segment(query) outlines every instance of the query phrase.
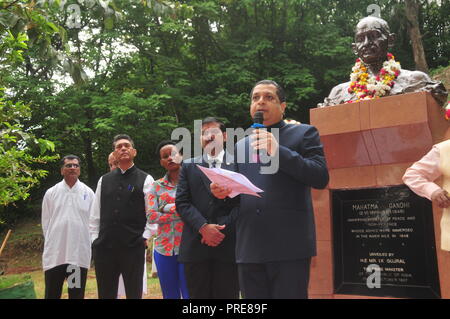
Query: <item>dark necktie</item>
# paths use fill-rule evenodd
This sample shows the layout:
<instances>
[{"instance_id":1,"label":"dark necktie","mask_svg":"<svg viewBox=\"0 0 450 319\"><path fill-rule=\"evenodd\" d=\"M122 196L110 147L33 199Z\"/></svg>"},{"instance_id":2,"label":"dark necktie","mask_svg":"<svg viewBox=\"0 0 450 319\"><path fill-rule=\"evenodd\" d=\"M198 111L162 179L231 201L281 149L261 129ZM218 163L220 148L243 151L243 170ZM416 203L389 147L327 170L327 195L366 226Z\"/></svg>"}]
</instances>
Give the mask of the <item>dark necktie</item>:
<instances>
[{"instance_id":1,"label":"dark necktie","mask_svg":"<svg viewBox=\"0 0 450 319\"><path fill-rule=\"evenodd\" d=\"M216 160L212 160L210 163L210 168L218 168L220 167L220 163Z\"/></svg>"}]
</instances>

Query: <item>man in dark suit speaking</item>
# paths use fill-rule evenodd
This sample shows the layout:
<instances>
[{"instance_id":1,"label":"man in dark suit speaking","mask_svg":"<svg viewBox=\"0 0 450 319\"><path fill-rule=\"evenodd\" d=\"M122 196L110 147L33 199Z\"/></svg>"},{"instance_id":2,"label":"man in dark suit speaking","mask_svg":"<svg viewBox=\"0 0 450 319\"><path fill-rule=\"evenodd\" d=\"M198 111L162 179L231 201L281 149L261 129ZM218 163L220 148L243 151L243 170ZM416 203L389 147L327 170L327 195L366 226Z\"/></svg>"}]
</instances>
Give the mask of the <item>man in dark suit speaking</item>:
<instances>
[{"instance_id":1,"label":"man in dark suit speaking","mask_svg":"<svg viewBox=\"0 0 450 319\"><path fill-rule=\"evenodd\" d=\"M201 137L201 142L204 154L199 157L187 160L182 164L176 197L176 204L177 210L185 224L183 230L178 260L184 264L186 279L190 297L194 299L237 299L239 295L237 268L235 260L235 229L232 223L224 225L223 221L238 204L239 198L227 198L219 200L212 195L210 189L210 181L197 166L197 164L206 167L219 167L223 169L233 170L233 158L222 149L226 139L225 124L214 118L210 117L202 120Z\"/></svg>"},{"instance_id":2,"label":"man in dark suit speaking","mask_svg":"<svg viewBox=\"0 0 450 319\"><path fill-rule=\"evenodd\" d=\"M328 184L329 177L322 147L317 129L310 125L287 124L282 120L286 106L284 91L275 81L264 80L257 83L251 91L250 113L253 119L257 111L263 112L263 123L266 129L257 129L249 136L240 140L236 146L237 162L236 167L238 172L244 175L253 183L264 191L260 197L241 195L236 225L236 260L238 264L239 282L243 297L248 299L261 298L307 298L311 257L316 255L315 227L310 188L324 188ZM252 160L255 150L269 158L278 159L278 169L268 174L264 170L268 163ZM225 198L231 191L216 184L211 184L211 191L218 198Z\"/></svg>"}]
</instances>

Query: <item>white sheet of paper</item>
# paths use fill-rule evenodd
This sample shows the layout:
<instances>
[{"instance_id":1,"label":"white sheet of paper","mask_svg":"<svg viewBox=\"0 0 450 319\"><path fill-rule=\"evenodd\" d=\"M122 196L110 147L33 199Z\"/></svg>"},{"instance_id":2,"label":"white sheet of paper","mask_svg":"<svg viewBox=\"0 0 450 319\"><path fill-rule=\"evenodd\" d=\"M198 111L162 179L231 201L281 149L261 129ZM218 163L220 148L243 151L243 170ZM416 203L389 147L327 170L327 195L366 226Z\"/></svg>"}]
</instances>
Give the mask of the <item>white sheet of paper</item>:
<instances>
[{"instance_id":1,"label":"white sheet of paper","mask_svg":"<svg viewBox=\"0 0 450 319\"><path fill-rule=\"evenodd\" d=\"M232 191L228 197L232 198L240 194L246 194L254 196L261 197L257 192L262 192L264 191L257 187L252 183L243 175L239 173L219 168L208 168L197 165L197 166L208 178L212 182L218 184L223 187L229 187Z\"/></svg>"}]
</instances>

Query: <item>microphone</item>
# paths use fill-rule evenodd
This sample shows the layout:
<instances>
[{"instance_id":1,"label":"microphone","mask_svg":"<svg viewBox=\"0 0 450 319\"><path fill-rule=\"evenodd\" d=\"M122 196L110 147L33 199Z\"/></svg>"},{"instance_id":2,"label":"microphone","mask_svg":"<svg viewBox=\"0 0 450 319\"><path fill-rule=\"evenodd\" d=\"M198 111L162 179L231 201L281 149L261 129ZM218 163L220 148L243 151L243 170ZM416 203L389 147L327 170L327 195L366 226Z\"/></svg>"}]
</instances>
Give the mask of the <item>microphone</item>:
<instances>
[{"instance_id":1,"label":"microphone","mask_svg":"<svg viewBox=\"0 0 450 319\"><path fill-rule=\"evenodd\" d=\"M254 122L251 127L252 128L258 129L262 128L266 128L266 127L263 123L264 118L264 114L262 111L258 111L254 113L253 122ZM255 151L255 152L252 157L253 157L253 162L258 163L260 163L260 155L258 151Z\"/></svg>"},{"instance_id":2,"label":"microphone","mask_svg":"<svg viewBox=\"0 0 450 319\"><path fill-rule=\"evenodd\" d=\"M267 126L263 125L264 115L265 114L261 111L258 111L256 112L255 113L253 119L254 124L250 127L255 128L264 128Z\"/></svg>"}]
</instances>

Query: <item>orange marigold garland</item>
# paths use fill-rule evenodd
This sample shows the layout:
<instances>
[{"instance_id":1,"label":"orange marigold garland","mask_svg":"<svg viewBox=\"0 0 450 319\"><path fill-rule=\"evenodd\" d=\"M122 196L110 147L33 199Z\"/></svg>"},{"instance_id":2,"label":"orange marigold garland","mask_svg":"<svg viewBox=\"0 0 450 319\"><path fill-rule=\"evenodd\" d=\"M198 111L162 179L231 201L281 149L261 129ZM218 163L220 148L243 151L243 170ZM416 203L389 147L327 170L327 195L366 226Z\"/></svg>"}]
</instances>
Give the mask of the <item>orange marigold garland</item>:
<instances>
[{"instance_id":1,"label":"orange marigold garland","mask_svg":"<svg viewBox=\"0 0 450 319\"><path fill-rule=\"evenodd\" d=\"M357 97L357 101L364 100L368 100L381 97L387 95L395 84L395 80L400 73L401 66L399 62L396 62L394 57L391 53L387 53L387 58L377 76L370 75L367 71L367 68L360 58L357 59L350 76L351 83L349 89L348 88L349 93L355 93ZM351 103L356 101L347 101Z\"/></svg>"}]
</instances>

